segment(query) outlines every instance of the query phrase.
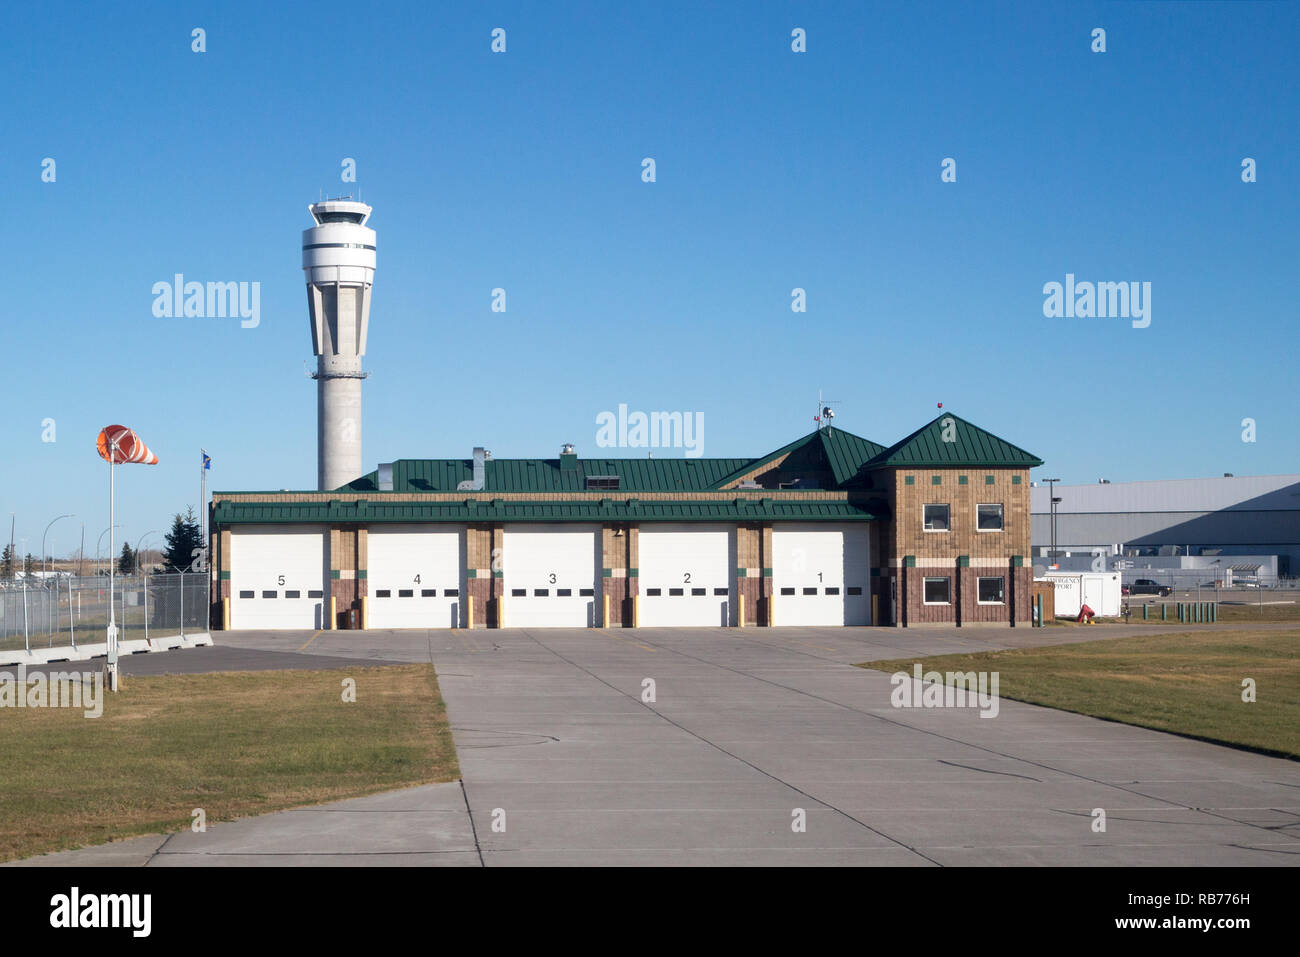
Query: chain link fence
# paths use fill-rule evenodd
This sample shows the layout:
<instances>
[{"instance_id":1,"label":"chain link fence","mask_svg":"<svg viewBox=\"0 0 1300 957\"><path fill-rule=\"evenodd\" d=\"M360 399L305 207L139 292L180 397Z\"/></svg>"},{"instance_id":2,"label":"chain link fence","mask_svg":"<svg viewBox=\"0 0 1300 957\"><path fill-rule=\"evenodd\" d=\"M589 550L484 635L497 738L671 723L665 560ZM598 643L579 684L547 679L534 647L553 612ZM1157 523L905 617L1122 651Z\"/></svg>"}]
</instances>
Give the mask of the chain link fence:
<instances>
[{"instance_id":1,"label":"chain link fence","mask_svg":"<svg viewBox=\"0 0 1300 957\"><path fill-rule=\"evenodd\" d=\"M104 644L109 616L109 580L107 576L50 578L41 580L0 582L0 651L27 650L64 646L74 649L79 645ZM112 585L113 610L120 641L171 636L208 631L208 576L207 572L123 576L115 576Z\"/></svg>"},{"instance_id":2,"label":"chain link fence","mask_svg":"<svg viewBox=\"0 0 1300 957\"><path fill-rule=\"evenodd\" d=\"M1120 569L1122 584L1129 585L1138 580L1150 580L1178 591L1226 591L1230 592L1253 591L1257 589L1292 590L1300 586L1296 579L1267 574L1226 573L1218 568L1180 569L1153 569L1134 568Z\"/></svg>"}]
</instances>

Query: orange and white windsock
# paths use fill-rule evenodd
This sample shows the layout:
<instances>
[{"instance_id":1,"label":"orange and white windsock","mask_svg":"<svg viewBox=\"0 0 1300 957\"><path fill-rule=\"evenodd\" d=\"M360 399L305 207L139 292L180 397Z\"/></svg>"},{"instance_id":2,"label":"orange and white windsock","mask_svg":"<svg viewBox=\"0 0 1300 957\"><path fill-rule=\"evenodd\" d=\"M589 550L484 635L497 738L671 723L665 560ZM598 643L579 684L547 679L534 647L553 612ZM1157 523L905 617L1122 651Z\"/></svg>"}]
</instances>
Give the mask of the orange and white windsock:
<instances>
[{"instance_id":1,"label":"orange and white windsock","mask_svg":"<svg viewBox=\"0 0 1300 957\"><path fill-rule=\"evenodd\" d=\"M111 425L101 430L98 436L97 447L99 455L106 460L115 464L136 463L149 465L158 464L158 457L152 453L135 432L121 425Z\"/></svg>"}]
</instances>

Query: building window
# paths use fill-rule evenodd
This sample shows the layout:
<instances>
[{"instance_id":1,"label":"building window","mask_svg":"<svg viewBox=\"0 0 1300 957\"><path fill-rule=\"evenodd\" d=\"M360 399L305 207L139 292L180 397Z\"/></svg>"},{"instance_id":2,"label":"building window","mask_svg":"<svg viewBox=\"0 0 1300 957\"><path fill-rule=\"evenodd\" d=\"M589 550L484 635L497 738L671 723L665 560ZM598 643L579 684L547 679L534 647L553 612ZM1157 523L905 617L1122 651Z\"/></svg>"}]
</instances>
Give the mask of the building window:
<instances>
[{"instance_id":1,"label":"building window","mask_svg":"<svg viewBox=\"0 0 1300 957\"><path fill-rule=\"evenodd\" d=\"M932 485L936 486L941 485L941 476L937 475L932 475Z\"/></svg>"},{"instance_id":2,"label":"building window","mask_svg":"<svg viewBox=\"0 0 1300 957\"><path fill-rule=\"evenodd\" d=\"M563 589L557 589L557 597L572 597L572 590L565 588Z\"/></svg>"},{"instance_id":3,"label":"building window","mask_svg":"<svg viewBox=\"0 0 1300 957\"><path fill-rule=\"evenodd\" d=\"M959 485L968 485L968 476L964 475L960 475L958 479Z\"/></svg>"},{"instance_id":4,"label":"building window","mask_svg":"<svg viewBox=\"0 0 1300 957\"><path fill-rule=\"evenodd\" d=\"M391 590L377 590L376 595L377 598L387 598L391 597Z\"/></svg>"},{"instance_id":5,"label":"building window","mask_svg":"<svg viewBox=\"0 0 1300 957\"><path fill-rule=\"evenodd\" d=\"M982 531L1003 531L1003 504L977 504L977 530Z\"/></svg>"},{"instance_id":6,"label":"building window","mask_svg":"<svg viewBox=\"0 0 1300 957\"><path fill-rule=\"evenodd\" d=\"M322 598L324 593L320 590L308 590L308 598Z\"/></svg>"},{"instance_id":7,"label":"building window","mask_svg":"<svg viewBox=\"0 0 1300 957\"><path fill-rule=\"evenodd\" d=\"M647 588L646 593L647 597L660 597L662 594L662 590L659 588Z\"/></svg>"},{"instance_id":8,"label":"building window","mask_svg":"<svg viewBox=\"0 0 1300 957\"><path fill-rule=\"evenodd\" d=\"M995 485L995 479L993 475L986 475L985 480L985 485Z\"/></svg>"},{"instance_id":9,"label":"building window","mask_svg":"<svg viewBox=\"0 0 1300 957\"><path fill-rule=\"evenodd\" d=\"M296 599L301 597L301 592L298 590L287 590L285 593L285 598L290 599Z\"/></svg>"},{"instance_id":10,"label":"building window","mask_svg":"<svg viewBox=\"0 0 1300 957\"><path fill-rule=\"evenodd\" d=\"M620 476L616 475L594 475L586 477L586 490L620 490Z\"/></svg>"},{"instance_id":11,"label":"building window","mask_svg":"<svg viewBox=\"0 0 1300 957\"><path fill-rule=\"evenodd\" d=\"M240 590L239 593L239 598L244 599L251 599L255 597L255 592L252 590Z\"/></svg>"},{"instance_id":12,"label":"building window","mask_svg":"<svg viewBox=\"0 0 1300 957\"><path fill-rule=\"evenodd\" d=\"M408 598L413 597L413 589L399 589L398 594L398 598Z\"/></svg>"},{"instance_id":13,"label":"building window","mask_svg":"<svg viewBox=\"0 0 1300 957\"><path fill-rule=\"evenodd\" d=\"M978 603L983 604L1004 604L1004 577L979 577L978 582Z\"/></svg>"},{"instance_id":14,"label":"building window","mask_svg":"<svg viewBox=\"0 0 1300 957\"><path fill-rule=\"evenodd\" d=\"M1021 484L1021 475L1012 475L1012 484Z\"/></svg>"},{"instance_id":15,"label":"building window","mask_svg":"<svg viewBox=\"0 0 1300 957\"><path fill-rule=\"evenodd\" d=\"M581 588L579 591L579 597L594 597L594 589L590 588Z\"/></svg>"},{"instance_id":16,"label":"building window","mask_svg":"<svg viewBox=\"0 0 1300 957\"><path fill-rule=\"evenodd\" d=\"M459 592L458 588L456 589L444 589L444 597L459 597Z\"/></svg>"},{"instance_id":17,"label":"building window","mask_svg":"<svg viewBox=\"0 0 1300 957\"><path fill-rule=\"evenodd\" d=\"M847 594L850 596L858 596L862 594L862 588L859 586L847 586Z\"/></svg>"},{"instance_id":18,"label":"building window","mask_svg":"<svg viewBox=\"0 0 1300 957\"><path fill-rule=\"evenodd\" d=\"M940 578L924 578L924 604L950 604L950 579L946 577Z\"/></svg>"},{"instance_id":19,"label":"building window","mask_svg":"<svg viewBox=\"0 0 1300 957\"><path fill-rule=\"evenodd\" d=\"M915 484L915 480L914 476L909 475L904 478L905 485L910 486Z\"/></svg>"},{"instance_id":20,"label":"building window","mask_svg":"<svg viewBox=\"0 0 1300 957\"><path fill-rule=\"evenodd\" d=\"M729 589L722 587L715 587L712 593L716 596L727 596L729 593Z\"/></svg>"},{"instance_id":21,"label":"building window","mask_svg":"<svg viewBox=\"0 0 1300 957\"><path fill-rule=\"evenodd\" d=\"M421 597L427 598L432 597L436 597L436 589L421 589Z\"/></svg>"},{"instance_id":22,"label":"building window","mask_svg":"<svg viewBox=\"0 0 1300 957\"><path fill-rule=\"evenodd\" d=\"M928 504L923 507L924 531L948 531L950 527L949 520L949 504Z\"/></svg>"},{"instance_id":23,"label":"building window","mask_svg":"<svg viewBox=\"0 0 1300 957\"><path fill-rule=\"evenodd\" d=\"M516 588L511 591L512 597L525 597L527 594L527 590L522 588Z\"/></svg>"}]
</instances>

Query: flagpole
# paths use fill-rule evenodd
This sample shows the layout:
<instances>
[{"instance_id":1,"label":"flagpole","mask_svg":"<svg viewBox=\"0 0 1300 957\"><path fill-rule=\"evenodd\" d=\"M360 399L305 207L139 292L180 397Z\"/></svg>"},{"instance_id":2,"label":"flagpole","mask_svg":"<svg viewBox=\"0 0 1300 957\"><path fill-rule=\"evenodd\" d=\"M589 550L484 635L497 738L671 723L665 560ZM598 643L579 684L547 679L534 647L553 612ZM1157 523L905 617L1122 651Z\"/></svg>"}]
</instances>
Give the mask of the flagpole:
<instances>
[{"instance_id":1,"label":"flagpole","mask_svg":"<svg viewBox=\"0 0 1300 957\"><path fill-rule=\"evenodd\" d=\"M206 450L201 449L201 491L200 504L204 547L206 547L207 537L206 484L206 465L207 459Z\"/></svg>"}]
</instances>

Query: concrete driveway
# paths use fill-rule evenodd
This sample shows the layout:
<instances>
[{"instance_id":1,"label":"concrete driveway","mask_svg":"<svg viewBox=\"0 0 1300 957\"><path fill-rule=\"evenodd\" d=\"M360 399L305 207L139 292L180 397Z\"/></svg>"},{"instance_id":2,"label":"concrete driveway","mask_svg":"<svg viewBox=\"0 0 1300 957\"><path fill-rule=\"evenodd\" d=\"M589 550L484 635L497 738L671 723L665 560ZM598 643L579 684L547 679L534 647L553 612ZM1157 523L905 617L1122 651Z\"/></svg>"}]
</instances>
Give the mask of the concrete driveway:
<instances>
[{"instance_id":1,"label":"concrete driveway","mask_svg":"<svg viewBox=\"0 0 1300 957\"><path fill-rule=\"evenodd\" d=\"M986 865L1300 865L1300 764L1006 700L992 720L971 709L895 709L888 676L851 667L852 661L1089 639L1122 633L1114 629L710 629L430 631L222 634L215 649L168 654L180 670L220 668L225 655L244 662L259 652L277 652L277 665L295 655L375 663L431 660L436 664L458 748L464 784L437 785L209 827L208 834L146 839L37 859L31 863L249 864L372 863L527 865L569 864ZM1094 831L1094 809L1105 811L1106 831ZM646 678L654 681L655 701L642 701Z\"/></svg>"}]
</instances>

